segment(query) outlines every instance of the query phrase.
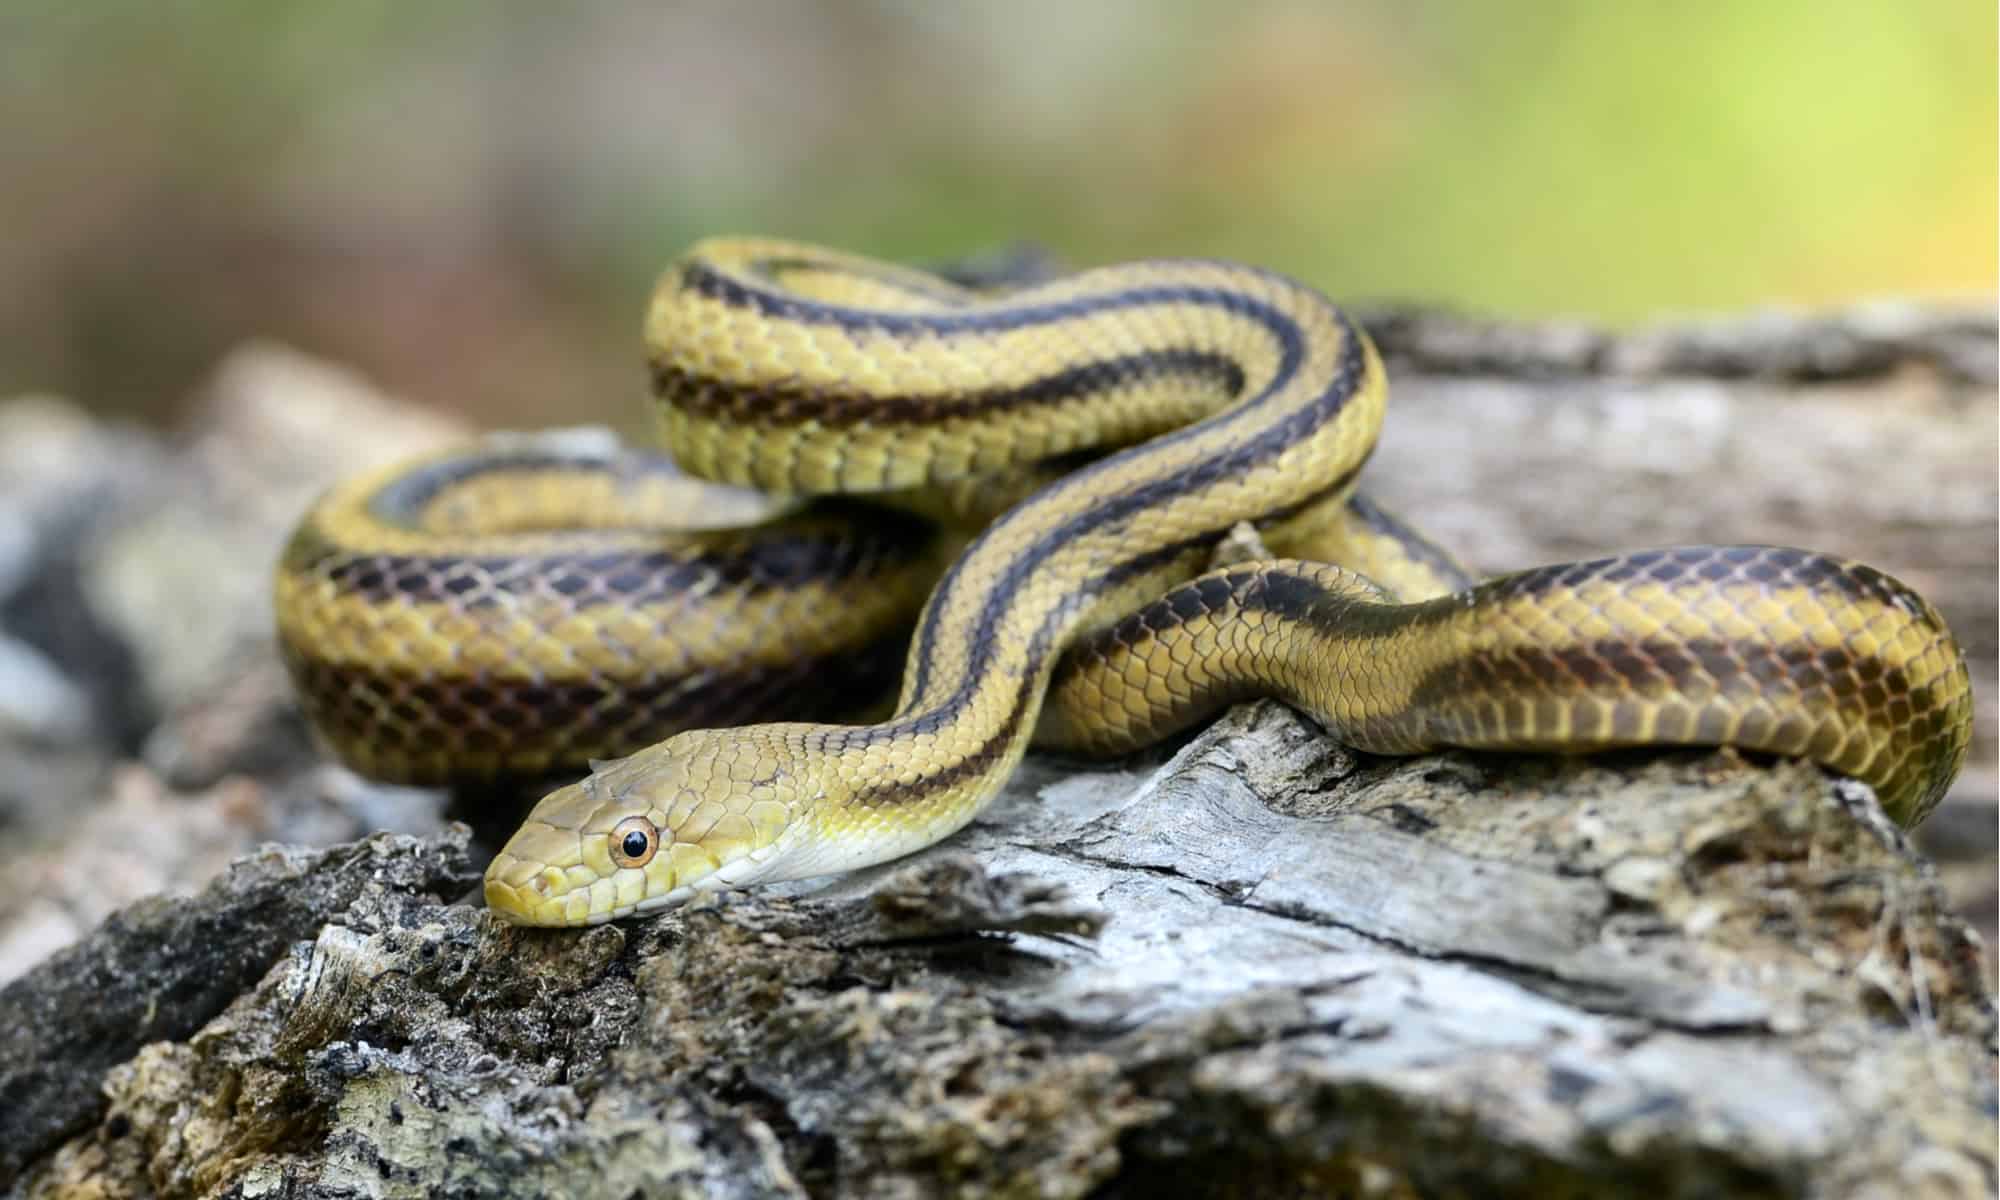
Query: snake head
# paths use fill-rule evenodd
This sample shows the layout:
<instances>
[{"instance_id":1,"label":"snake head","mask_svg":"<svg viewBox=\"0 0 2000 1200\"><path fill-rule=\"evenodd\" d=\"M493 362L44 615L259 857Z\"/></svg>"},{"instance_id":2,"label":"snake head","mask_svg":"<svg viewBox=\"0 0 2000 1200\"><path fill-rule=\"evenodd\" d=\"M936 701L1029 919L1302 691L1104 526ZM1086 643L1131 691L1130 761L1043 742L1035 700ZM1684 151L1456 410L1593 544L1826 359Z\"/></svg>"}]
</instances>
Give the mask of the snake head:
<instances>
[{"instance_id":1,"label":"snake head","mask_svg":"<svg viewBox=\"0 0 2000 1200\"><path fill-rule=\"evenodd\" d=\"M701 892L741 886L766 879L787 832L797 824L778 741L739 730L703 730L684 733L626 758L594 764L589 775L544 797L487 868L484 889L489 908L517 925L560 926L596 924L641 912L679 905Z\"/></svg>"}]
</instances>

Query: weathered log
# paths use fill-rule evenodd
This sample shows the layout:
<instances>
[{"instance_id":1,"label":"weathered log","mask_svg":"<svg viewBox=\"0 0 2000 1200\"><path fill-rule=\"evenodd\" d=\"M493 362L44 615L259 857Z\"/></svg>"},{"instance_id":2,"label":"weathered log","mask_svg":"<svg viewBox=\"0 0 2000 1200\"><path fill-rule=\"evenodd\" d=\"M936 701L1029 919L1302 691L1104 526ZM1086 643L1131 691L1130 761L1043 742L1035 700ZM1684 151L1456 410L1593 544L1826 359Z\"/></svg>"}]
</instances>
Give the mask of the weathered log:
<instances>
[{"instance_id":1,"label":"weathered log","mask_svg":"<svg viewBox=\"0 0 2000 1200\"><path fill-rule=\"evenodd\" d=\"M27 1193L90 1185L174 1195L281 1188L287 1194L708 1195L1136 1194L1169 1179L1179 1195L1258 1195L1324 1187L1387 1195L1599 1194L1644 1185L1666 1195L1975 1194L1992 1179L1995 1021L1975 942L1867 791L1806 767L1695 753L1584 761L1449 755L1397 762L1352 757L1280 705L1236 710L1153 769L1083 770L1038 761L966 835L910 861L821 886L793 885L586 933L517 930L400 888L371 890L195 1036L156 1042L109 1072L105 1118L35 1167Z\"/></svg>"}]
</instances>

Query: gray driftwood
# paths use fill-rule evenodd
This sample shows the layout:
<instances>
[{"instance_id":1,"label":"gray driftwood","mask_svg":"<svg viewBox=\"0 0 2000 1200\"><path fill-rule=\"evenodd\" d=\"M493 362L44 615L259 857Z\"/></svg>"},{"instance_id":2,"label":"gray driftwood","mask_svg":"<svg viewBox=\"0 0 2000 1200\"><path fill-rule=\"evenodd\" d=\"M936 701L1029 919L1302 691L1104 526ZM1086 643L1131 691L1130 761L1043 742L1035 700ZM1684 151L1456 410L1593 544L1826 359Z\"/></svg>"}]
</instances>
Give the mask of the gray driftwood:
<instances>
[{"instance_id":1,"label":"gray driftwood","mask_svg":"<svg viewBox=\"0 0 2000 1200\"><path fill-rule=\"evenodd\" d=\"M188 520L164 491L134 503L107 496L104 533L64 561L102 624L135 637L127 665L154 689L143 762L101 776L71 717L0 749L74 794L19 804L7 877L38 883L0 898L0 948L61 940L57 913L90 913L106 859L186 864L148 886L169 890L39 961L0 961L0 1186L22 1195L1426 1195L1985 1195L1995 1187L1996 1019L1983 947L1930 859L1884 821L1866 789L1800 765L1702 751L1565 760L1458 753L1396 761L1352 756L1278 704L1245 705L1185 742L1106 768L1035 758L975 826L928 853L856 876L726 897L657 918L575 933L504 928L464 895L482 851L414 795L362 787L310 761L256 636L209 654L143 643L161 525L217 540L174 555L254 561L283 527L262 504ZM1947 849L1991 876L1991 843L1950 841L1991 823L1994 495L1992 318L1885 311L1631 336L1381 315L1396 397L1370 487L1487 570L1696 538L1790 541L1867 557L1938 597L1973 658L1985 723L1968 782L1944 808ZM261 838L337 842L389 822L426 835L252 855L202 891L204 862ZM208 442L312 410L279 386L268 407L221 404ZM61 647L17 623L25 643L61 668ZM302 430L299 462L327 443Z\"/></svg>"}]
</instances>

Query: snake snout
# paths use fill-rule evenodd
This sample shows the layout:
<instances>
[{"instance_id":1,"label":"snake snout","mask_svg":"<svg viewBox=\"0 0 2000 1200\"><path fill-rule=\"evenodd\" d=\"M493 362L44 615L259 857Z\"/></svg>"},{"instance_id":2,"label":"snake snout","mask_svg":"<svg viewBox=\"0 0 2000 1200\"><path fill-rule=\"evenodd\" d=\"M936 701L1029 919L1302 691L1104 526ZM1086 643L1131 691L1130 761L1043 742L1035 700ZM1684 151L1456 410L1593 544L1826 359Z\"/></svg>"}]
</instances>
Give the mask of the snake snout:
<instances>
[{"instance_id":1,"label":"snake snout","mask_svg":"<svg viewBox=\"0 0 2000 1200\"><path fill-rule=\"evenodd\" d=\"M571 923L565 919L570 897L595 876L582 862L581 846L576 832L532 821L519 830L493 860L485 872L484 891L488 907L511 922L538 925Z\"/></svg>"}]
</instances>

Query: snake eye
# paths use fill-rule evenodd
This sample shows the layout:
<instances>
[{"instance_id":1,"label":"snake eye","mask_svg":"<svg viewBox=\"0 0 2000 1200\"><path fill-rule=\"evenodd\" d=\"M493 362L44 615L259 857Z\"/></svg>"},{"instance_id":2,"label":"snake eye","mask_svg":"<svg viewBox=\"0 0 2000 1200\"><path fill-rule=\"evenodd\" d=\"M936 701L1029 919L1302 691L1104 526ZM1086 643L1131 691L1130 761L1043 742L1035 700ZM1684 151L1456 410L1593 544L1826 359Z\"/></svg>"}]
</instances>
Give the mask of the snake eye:
<instances>
[{"instance_id":1,"label":"snake eye","mask_svg":"<svg viewBox=\"0 0 2000 1200\"><path fill-rule=\"evenodd\" d=\"M643 867L654 855L658 846L658 833L653 823L643 817L634 816L621 821L612 831L611 859L620 867Z\"/></svg>"}]
</instances>

